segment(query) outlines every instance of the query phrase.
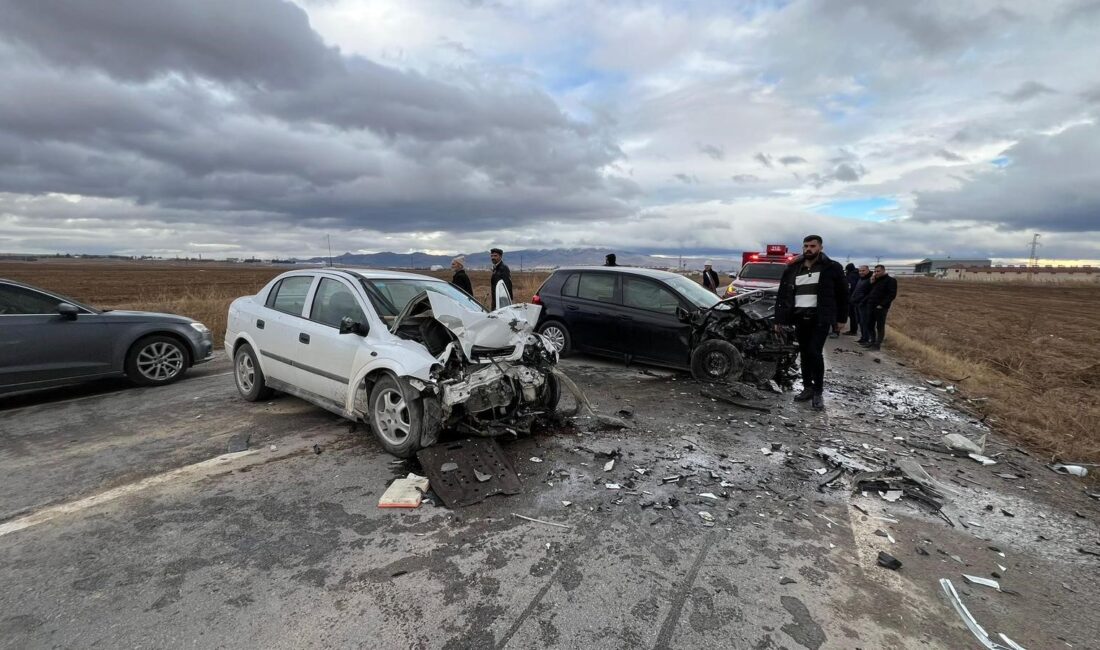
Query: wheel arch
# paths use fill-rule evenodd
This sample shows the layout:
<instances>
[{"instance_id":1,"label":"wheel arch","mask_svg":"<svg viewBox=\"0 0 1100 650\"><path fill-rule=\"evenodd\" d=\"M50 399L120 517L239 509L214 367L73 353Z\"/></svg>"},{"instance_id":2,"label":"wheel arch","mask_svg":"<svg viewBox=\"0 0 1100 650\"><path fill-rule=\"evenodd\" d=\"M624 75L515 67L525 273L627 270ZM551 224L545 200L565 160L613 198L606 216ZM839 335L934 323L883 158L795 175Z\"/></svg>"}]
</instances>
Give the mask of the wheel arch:
<instances>
[{"instance_id":1,"label":"wheel arch","mask_svg":"<svg viewBox=\"0 0 1100 650\"><path fill-rule=\"evenodd\" d=\"M136 334L125 347L124 353L122 357L122 366L125 371L126 362L140 342L148 338L158 336L163 336L174 340L179 343L184 351L185 357L185 369L192 367L194 360L195 353L189 340L181 334L170 329L150 329Z\"/></svg>"}]
</instances>

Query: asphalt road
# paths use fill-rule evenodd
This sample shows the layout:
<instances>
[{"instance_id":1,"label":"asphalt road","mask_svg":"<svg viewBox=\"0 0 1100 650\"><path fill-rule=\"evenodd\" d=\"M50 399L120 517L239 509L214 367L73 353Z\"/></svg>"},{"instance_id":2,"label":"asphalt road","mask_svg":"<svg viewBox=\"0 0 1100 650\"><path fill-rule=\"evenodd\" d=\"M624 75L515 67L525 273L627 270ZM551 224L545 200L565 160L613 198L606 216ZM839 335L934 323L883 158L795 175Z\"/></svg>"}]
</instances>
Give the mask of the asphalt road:
<instances>
[{"instance_id":1,"label":"asphalt road","mask_svg":"<svg viewBox=\"0 0 1100 650\"><path fill-rule=\"evenodd\" d=\"M602 432L583 419L574 427L501 443L523 480L523 493L453 510L429 503L416 510L378 509L376 500L392 479L416 468L388 457L365 430L288 396L253 405L238 399L225 360L199 368L181 383L158 389L133 389L117 383L0 400L0 477L0 646L9 647L718 648L979 648L941 593L938 578L950 578L981 625L1028 648L1089 647L1100 637L1098 558L1075 549L1100 549L1099 509L1078 480L1055 476L1032 459L995 440L987 451L1000 461L992 467L908 447L896 438L933 440L946 431L975 435L981 429L890 359L859 355L847 340L830 345L829 405L825 414L811 413L786 395L766 397L772 413L744 411L700 396L700 386L684 376L579 358L564 361L567 371L606 413L633 406L632 429ZM818 493L818 444L848 444L870 458L915 457L950 488L960 527L953 528L908 499L889 504L874 494L851 494L844 480ZM995 570L1012 594L964 584L961 573L988 577ZM875 566L879 549L904 561L897 573ZM621 453L610 472L594 451ZM515 518L514 513L569 525L561 528ZM248 436L248 452L223 455ZM691 475L679 483L660 480L674 474ZM708 512L717 522L709 528L698 512Z\"/></svg>"}]
</instances>

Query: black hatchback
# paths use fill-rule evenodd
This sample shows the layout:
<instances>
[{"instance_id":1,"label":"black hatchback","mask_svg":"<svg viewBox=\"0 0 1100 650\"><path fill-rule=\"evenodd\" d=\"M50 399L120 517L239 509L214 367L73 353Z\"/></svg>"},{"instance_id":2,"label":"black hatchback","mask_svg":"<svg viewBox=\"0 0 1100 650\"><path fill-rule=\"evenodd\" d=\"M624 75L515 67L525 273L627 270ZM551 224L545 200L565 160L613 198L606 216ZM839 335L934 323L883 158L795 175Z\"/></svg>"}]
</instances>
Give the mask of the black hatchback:
<instances>
[{"instance_id":1,"label":"black hatchback","mask_svg":"<svg viewBox=\"0 0 1100 650\"><path fill-rule=\"evenodd\" d=\"M692 280L672 272L628 267L571 267L557 270L543 283L532 301L543 306L537 330L552 342L562 355L577 351L681 369L690 369L692 352L691 325L684 320L684 314L712 307L720 301L717 296Z\"/></svg>"}]
</instances>

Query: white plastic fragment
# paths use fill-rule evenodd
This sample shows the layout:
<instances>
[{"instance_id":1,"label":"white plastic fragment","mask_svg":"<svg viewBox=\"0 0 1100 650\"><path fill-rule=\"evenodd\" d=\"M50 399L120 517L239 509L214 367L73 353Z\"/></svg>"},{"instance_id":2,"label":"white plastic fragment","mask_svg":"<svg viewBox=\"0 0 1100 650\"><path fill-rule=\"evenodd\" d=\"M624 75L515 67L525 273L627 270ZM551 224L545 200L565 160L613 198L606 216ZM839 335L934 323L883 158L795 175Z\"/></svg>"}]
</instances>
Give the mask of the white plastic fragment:
<instances>
[{"instance_id":1,"label":"white plastic fragment","mask_svg":"<svg viewBox=\"0 0 1100 650\"><path fill-rule=\"evenodd\" d=\"M999 583L995 580L966 574L962 574L964 579L969 583L989 587L1000 591Z\"/></svg>"},{"instance_id":2,"label":"white plastic fragment","mask_svg":"<svg viewBox=\"0 0 1100 650\"><path fill-rule=\"evenodd\" d=\"M822 475L823 475L828 472L828 468L819 468L814 470L817 474Z\"/></svg>"},{"instance_id":3,"label":"white plastic fragment","mask_svg":"<svg viewBox=\"0 0 1100 650\"><path fill-rule=\"evenodd\" d=\"M536 456L534 456L529 459L531 462L538 463L542 463L543 461L542 459Z\"/></svg>"},{"instance_id":4,"label":"white plastic fragment","mask_svg":"<svg viewBox=\"0 0 1100 650\"><path fill-rule=\"evenodd\" d=\"M768 456L766 455L771 455L772 452L770 448L765 447L760 449L763 455Z\"/></svg>"},{"instance_id":5,"label":"white plastic fragment","mask_svg":"<svg viewBox=\"0 0 1100 650\"><path fill-rule=\"evenodd\" d=\"M700 511L698 514L700 518L701 518L706 522L714 522L715 519L711 513L704 511Z\"/></svg>"},{"instance_id":6,"label":"white plastic fragment","mask_svg":"<svg viewBox=\"0 0 1100 650\"><path fill-rule=\"evenodd\" d=\"M998 633L1001 639L1013 650L1025 650L1023 647L1016 643L1004 634L1002 633Z\"/></svg>"},{"instance_id":7,"label":"white plastic fragment","mask_svg":"<svg viewBox=\"0 0 1100 650\"><path fill-rule=\"evenodd\" d=\"M572 502L563 500L564 501L561 501L563 507L568 507L572 505Z\"/></svg>"},{"instance_id":8,"label":"white plastic fragment","mask_svg":"<svg viewBox=\"0 0 1100 650\"><path fill-rule=\"evenodd\" d=\"M885 492L880 492L881 497L888 502L896 502L903 496L904 492L901 490L889 490Z\"/></svg>"},{"instance_id":9,"label":"white plastic fragment","mask_svg":"<svg viewBox=\"0 0 1100 650\"><path fill-rule=\"evenodd\" d=\"M969 453L968 457L980 463L984 466L987 466L997 464L995 460L980 454L976 453Z\"/></svg>"},{"instance_id":10,"label":"white plastic fragment","mask_svg":"<svg viewBox=\"0 0 1100 650\"><path fill-rule=\"evenodd\" d=\"M712 493L706 492L705 493L701 493L697 494L697 496L716 500L720 497Z\"/></svg>"},{"instance_id":11,"label":"white plastic fragment","mask_svg":"<svg viewBox=\"0 0 1100 650\"><path fill-rule=\"evenodd\" d=\"M1051 465L1048 467L1057 473L1082 477L1087 476L1088 472L1087 468L1079 465L1069 465L1060 463Z\"/></svg>"},{"instance_id":12,"label":"white plastic fragment","mask_svg":"<svg viewBox=\"0 0 1100 650\"><path fill-rule=\"evenodd\" d=\"M608 489L613 490L617 490L622 489L620 485L616 483L606 483L605 486Z\"/></svg>"},{"instance_id":13,"label":"white plastic fragment","mask_svg":"<svg viewBox=\"0 0 1100 650\"><path fill-rule=\"evenodd\" d=\"M607 472L612 470L615 464L615 460L611 459L606 463L605 464L603 468L603 471Z\"/></svg>"},{"instance_id":14,"label":"white plastic fragment","mask_svg":"<svg viewBox=\"0 0 1100 650\"><path fill-rule=\"evenodd\" d=\"M986 632L970 613L962 602L950 580L944 578L940 580L940 584L949 601L966 626L983 646L989 650L1024 650L1021 648L1013 648L999 644L990 639Z\"/></svg>"}]
</instances>

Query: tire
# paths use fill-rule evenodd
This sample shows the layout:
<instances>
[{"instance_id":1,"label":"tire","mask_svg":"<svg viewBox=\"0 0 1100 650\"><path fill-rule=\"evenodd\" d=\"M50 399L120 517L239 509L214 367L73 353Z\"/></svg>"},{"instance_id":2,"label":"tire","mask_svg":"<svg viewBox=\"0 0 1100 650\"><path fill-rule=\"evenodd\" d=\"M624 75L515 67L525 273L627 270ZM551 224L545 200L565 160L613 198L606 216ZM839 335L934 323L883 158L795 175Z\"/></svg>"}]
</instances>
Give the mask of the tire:
<instances>
[{"instance_id":1,"label":"tire","mask_svg":"<svg viewBox=\"0 0 1100 650\"><path fill-rule=\"evenodd\" d=\"M234 356L234 376L237 389L243 399L252 402L268 400L273 394L273 390L266 385L266 380L254 351L249 344L245 343L239 346Z\"/></svg>"},{"instance_id":2,"label":"tire","mask_svg":"<svg viewBox=\"0 0 1100 650\"><path fill-rule=\"evenodd\" d=\"M125 371L127 376L133 383L143 386L157 386L169 384L181 378L189 368L190 363L189 352L184 344L171 336L155 335L140 339L130 349L125 360Z\"/></svg>"},{"instance_id":3,"label":"tire","mask_svg":"<svg viewBox=\"0 0 1100 650\"><path fill-rule=\"evenodd\" d=\"M389 453L400 458L409 458L421 449L421 440L424 423L423 408L420 398L412 387L402 379L386 374L373 385L369 400L368 418L372 430L382 446Z\"/></svg>"},{"instance_id":4,"label":"tire","mask_svg":"<svg viewBox=\"0 0 1100 650\"><path fill-rule=\"evenodd\" d=\"M558 353L559 357L567 357L572 351L572 345L571 336L567 328L564 323L558 320L547 320L538 329L538 333L549 340Z\"/></svg>"},{"instance_id":5,"label":"tire","mask_svg":"<svg viewBox=\"0 0 1100 650\"><path fill-rule=\"evenodd\" d=\"M745 365L743 357L738 349L726 340L713 339L704 342L695 349L691 358L691 369L694 378L701 381L736 381L741 377Z\"/></svg>"},{"instance_id":6,"label":"tire","mask_svg":"<svg viewBox=\"0 0 1100 650\"><path fill-rule=\"evenodd\" d=\"M543 387L543 391L539 398L538 407L549 413L553 413L557 408L561 396L560 381L556 375L549 373L546 377L546 381Z\"/></svg>"}]
</instances>

